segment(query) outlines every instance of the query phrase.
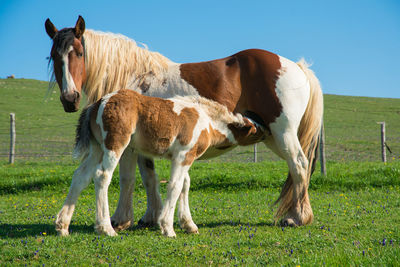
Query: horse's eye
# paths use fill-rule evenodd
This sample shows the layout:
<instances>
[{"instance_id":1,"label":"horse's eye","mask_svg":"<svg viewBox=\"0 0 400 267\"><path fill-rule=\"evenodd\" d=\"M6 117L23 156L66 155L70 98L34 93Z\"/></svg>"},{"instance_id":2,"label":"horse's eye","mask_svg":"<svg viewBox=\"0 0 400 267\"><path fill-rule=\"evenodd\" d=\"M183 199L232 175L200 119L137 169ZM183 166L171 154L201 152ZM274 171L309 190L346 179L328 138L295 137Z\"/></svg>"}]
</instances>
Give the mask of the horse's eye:
<instances>
[{"instance_id":1,"label":"horse's eye","mask_svg":"<svg viewBox=\"0 0 400 267\"><path fill-rule=\"evenodd\" d=\"M79 52L77 52L77 55L79 58L83 56L83 53Z\"/></svg>"}]
</instances>

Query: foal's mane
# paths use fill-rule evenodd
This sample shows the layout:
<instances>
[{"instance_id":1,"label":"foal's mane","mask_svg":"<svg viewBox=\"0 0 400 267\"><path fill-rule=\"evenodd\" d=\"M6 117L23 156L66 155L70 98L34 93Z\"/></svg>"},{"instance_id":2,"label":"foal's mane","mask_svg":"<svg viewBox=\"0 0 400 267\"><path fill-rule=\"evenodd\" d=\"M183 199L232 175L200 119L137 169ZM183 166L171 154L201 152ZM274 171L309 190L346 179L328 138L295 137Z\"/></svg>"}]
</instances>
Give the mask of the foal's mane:
<instances>
[{"instance_id":1,"label":"foal's mane","mask_svg":"<svg viewBox=\"0 0 400 267\"><path fill-rule=\"evenodd\" d=\"M135 79L135 86L141 86L145 81L146 76L151 75L158 78L168 67L168 65L171 61L159 53L150 51L137 45L135 41L125 36L119 34L107 33L91 30L86 30L83 36L85 49L86 82L82 87L87 96L87 105L91 104L95 102L105 95L122 88L127 88Z\"/></svg>"},{"instance_id":2,"label":"foal's mane","mask_svg":"<svg viewBox=\"0 0 400 267\"><path fill-rule=\"evenodd\" d=\"M176 96L172 99L177 99L185 102L189 104L194 104L198 106L205 111L208 116L215 122L222 122L225 124L235 123L239 123L239 125L244 125L246 124L241 114L237 113L236 115L228 110L227 107L217 102L207 98L199 96Z\"/></svg>"}]
</instances>

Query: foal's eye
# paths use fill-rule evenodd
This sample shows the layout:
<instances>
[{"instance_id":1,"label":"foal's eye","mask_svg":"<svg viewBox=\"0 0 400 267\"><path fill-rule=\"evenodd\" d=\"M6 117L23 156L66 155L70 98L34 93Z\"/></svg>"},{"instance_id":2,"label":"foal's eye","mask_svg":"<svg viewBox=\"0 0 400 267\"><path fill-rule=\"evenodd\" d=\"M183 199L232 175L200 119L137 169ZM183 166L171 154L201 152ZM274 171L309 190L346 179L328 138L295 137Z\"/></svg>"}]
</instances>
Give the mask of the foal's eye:
<instances>
[{"instance_id":1,"label":"foal's eye","mask_svg":"<svg viewBox=\"0 0 400 267\"><path fill-rule=\"evenodd\" d=\"M83 53L79 52L77 52L77 55L79 58L83 56Z\"/></svg>"}]
</instances>

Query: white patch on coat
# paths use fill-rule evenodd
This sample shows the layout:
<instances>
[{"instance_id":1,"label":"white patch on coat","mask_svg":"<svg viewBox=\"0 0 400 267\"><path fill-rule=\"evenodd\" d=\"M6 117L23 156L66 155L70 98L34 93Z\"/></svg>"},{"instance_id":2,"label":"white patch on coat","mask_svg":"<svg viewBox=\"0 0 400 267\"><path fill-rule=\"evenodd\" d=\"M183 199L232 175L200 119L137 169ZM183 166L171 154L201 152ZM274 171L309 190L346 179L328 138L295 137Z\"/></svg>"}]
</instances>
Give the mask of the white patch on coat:
<instances>
[{"instance_id":1,"label":"white patch on coat","mask_svg":"<svg viewBox=\"0 0 400 267\"><path fill-rule=\"evenodd\" d=\"M297 64L283 57L280 57L281 67L281 71L278 79L276 83L276 93L282 106L282 112L275 122L283 123L285 120L285 124L290 123L291 124L286 126L297 130L298 126L305 111L310 97L310 84L305 74Z\"/></svg>"},{"instance_id":2,"label":"white patch on coat","mask_svg":"<svg viewBox=\"0 0 400 267\"><path fill-rule=\"evenodd\" d=\"M172 101L174 106L173 107L173 111L179 116L181 112L184 108L188 107L188 106L181 102L176 100L177 99L168 99Z\"/></svg>"},{"instance_id":3,"label":"white patch on coat","mask_svg":"<svg viewBox=\"0 0 400 267\"><path fill-rule=\"evenodd\" d=\"M100 105L97 113L96 122L99 126L101 131L101 135L103 140L103 145L102 143L103 149L103 150L106 149L104 145L104 142L107 135L107 131L104 130L104 127L102 118L105 107L111 97L118 93L118 91L112 93L105 95L107 96L102 97Z\"/></svg>"},{"instance_id":4,"label":"white patch on coat","mask_svg":"<svg viewBox=\"0 0 400 267\"><path fill-rule=\"evenodd\" d=\"M71 45L70 47L65 54L62 55L62 59L63 63L62 68L62 89L63 93L72 94L76 91L76 86L74 82L73 78L69 70L69 63L68 56L71 51L73 51L73 47Z\"/></svg>"}]
</instances>

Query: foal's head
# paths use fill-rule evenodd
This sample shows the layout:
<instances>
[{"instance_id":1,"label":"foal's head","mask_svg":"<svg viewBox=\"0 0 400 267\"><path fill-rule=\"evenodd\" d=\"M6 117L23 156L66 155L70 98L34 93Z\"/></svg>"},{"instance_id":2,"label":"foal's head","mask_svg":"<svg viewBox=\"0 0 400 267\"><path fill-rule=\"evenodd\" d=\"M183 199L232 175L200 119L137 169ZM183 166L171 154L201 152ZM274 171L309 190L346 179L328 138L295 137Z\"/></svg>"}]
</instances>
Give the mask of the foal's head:
<instances>
[{"instance_id":1,"label":"foal's head","mask_svg":"<svg viewBox=\"0 0 400 267\"><path fill-rule=\"evenodd\" d=\"M85 23L82 17L80 15L74 28L65 28L59 31L57 29L49 19L46 20L45 25L46 32L53 41L53 45L51 50L50 59L53 63L53 69L56 81L60 89L60 99L66 112L76 112L79 108L82 86L86 79L85 64L85 53L83 35L85 28Z\"/></svg>"}]
</instances>

